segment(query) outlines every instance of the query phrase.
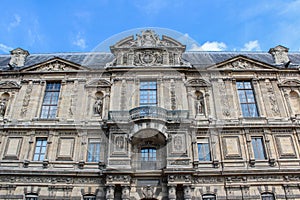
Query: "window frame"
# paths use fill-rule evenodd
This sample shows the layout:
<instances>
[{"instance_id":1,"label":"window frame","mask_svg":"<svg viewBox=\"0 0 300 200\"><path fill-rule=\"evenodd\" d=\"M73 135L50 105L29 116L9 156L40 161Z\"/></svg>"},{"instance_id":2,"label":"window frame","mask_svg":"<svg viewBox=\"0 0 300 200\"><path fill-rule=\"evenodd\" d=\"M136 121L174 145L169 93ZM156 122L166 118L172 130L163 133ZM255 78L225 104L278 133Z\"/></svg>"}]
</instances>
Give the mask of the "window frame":
<instances>
[{"instance_id":1,"label":"window frame","mask_svg":"<svg viewBox=\"0 0 300 200\"><path fill-rule=\"evenodd\" d=\"M42 119L55 119L57 116L58 107L61 89L61 82L57 81L51 81L47 82L46 83L46 87L44 93L44 95L41 108L40 117ZM54 112L52 111L55 110Z\"/></svg>"},{"instance_id":2,"label":"window frame","mask_svg":"<svg viewBox=\"0 0 300 200\"><path fill-rule=\"evenodd\" d=\"M92 195L88 194L90 195L85 195L83 196L83 200L96 200L96 196L94 195Z\"/></svg>"},{"instance_id":3,"label":"window frame","mask_svg":"<svg viewBox=\"0 0 300 200\"><path fill-rule=\"evenodd\" d=\"M140 153L141 151L141 161L144 162L157 162L157 149L154 147L142 147ZM145 156L142 155L147 155Z\"/></svg>"},{"instance_id":4,"label":"window frame","mask_svg":"<svg viewBox=\"0 0 300 200\"><path fill-rule=\"evenodd\" d=\"M25 200L38 200L38 195L34 193L28 193L30 194L25 194Z\"/></svg>"},{"instance_id":5,"label":"window frame","mask_svg":"<svg viewBox=\"0 0 300 200\"><path fill-rule=\"evenodd\" d=\"M263 136L251 136L251 143L253 152L253 156L255 160L267 160L267 154L265 146L265 144ZM258 142L259 141L261 142Z\"/></svg>"},{"instance_id":6,"label":"window frame","mask_svg":"<svg viewBox=\"0 0 300 200\"><path fill-rule=\"evenodd\" d=\"M202 195L202 200L216 200L216 195L212 194L206 194Z\"/></svg>"},{"instance_id":7,"label":"window frame","mask_svg":"<svg viewBox=\"0 0 300 200\"><path fill-rule=\"evenodd\" d=\"M212 161L211 147L209 138L199 138L198 137L197 142L198 158L199 162L208 162ZM202 150L201 152L200 150L200 146L205 148L201 148Z\"/></svg>"},{"instance_id":8,"label":"window frame","mask_svg":"<svg viewBox=\"0 0 300 200\"><path fill-rule=\"evenodd\" d=\"M139 106L156 106L158 105L158 101L157 94L158 96L157 87L157 81L155 80L142 80L141 82L140 80L139 91ZM151 102L151 100L153 100L156 102ZM156 98L151 98L151 97L155 97ZM144 101L146 102L141 102Z\"/></svg>"},{"instance_id":9,"label":"window frame","mask_svg":"<svg viewBox=\"0 0 300 200\"><path fill-rule=\"evenodd\" d=\"M240 81L236 81L236 85L237 93L239 101L239 105L242 113L242 116L248 118L253 118L258 117L260 116L257 102L255 93L252 82L251 81L243 80L238 80Z\"/></svg>"},{"instance_id":10,"label":"window frame","mask_svg":"<svg viewBox=\"0 0 300 200\"><path fill-rule=\"evenodd\" d=\"M275 196L274 193L266 192L262 193L261 196L262 200L275 200ZM264 196L265 195L267 196Z\"/></svg>"},{"instance_id":11,"label":"window frame","mask_svg":"<svg viewBox=\"0 0 300 200\"><path fill-rule=\"evenodd\" d=\"M33 158L33 161L44 161L46 157L47 150L48 138L46 137L37 137L35 143ZM41 145L37 146L39 141L41 141ZM37 148L41 148L40 149L37 153ZM41 157L41 156L44 156L42 160ZM36 157L36 156L38 156L37 160ZM43 150L44 147L44 152Z\"/></svg>"},{"instance_id":12,"label":"window frame","mask_svg":"<svg viewBox=\"0 0 300 200\"><path fill-rule=\"evenodd\" d=\"M100 162L101 160L101 141L99 139L95 138L90 138L88 141L87 158L86 157L87 162Z\"/></svg>"}]
</instances>

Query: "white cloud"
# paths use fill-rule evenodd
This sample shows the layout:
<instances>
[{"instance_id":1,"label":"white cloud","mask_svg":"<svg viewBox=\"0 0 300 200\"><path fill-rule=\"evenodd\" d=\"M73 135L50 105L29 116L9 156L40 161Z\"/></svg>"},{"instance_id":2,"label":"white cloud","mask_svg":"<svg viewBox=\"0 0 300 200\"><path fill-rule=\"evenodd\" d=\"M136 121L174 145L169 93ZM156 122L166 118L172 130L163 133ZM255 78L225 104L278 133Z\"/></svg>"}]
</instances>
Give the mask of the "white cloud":
<instances>
[{"instance_id":1,"label":"white cloud","mask_svg":"<svg viewBox=\"0 0 300 200\"><path fill-rule=\"evenodd\" d=\"M243 51L259 51L261 50L259 42L256 40L252 41L250 41L244 44L244 47L240 50Z\"/></svg>"},{"instance_id":2,"label":"white cloud","mask_svg":"<svg viewBox=\"0 0 300 200\"><path fill-rule=\"evenodd\" d=\"M11 50L13 49L13 48L6 45L0 43L0 51L7 53Z\"/></svg>"},{"instance_id":3,"label":"white cloud","mask_svg":"<svg viewBox=\"0 0 300 200\"><path fill-rule=\"evenodd\" d=\"M85 39L83 38L80 32L79 32L76 37L76 38L72 43L72 44L81 48L81 49L85 49L87 47Z\"/></svg>"},{"instance_id":4,"label":"white cloud","mask_svg":"<svg viewBox=\"0 0 300 200\"><path fill-rule=\"evenodd\" d=\"M7 28L8 30L12 30L10 29L17 27L21 22L21 17L19 15L15 14L14 16L14 20L11 22L9 24Z\"/></svg>"},{"instance_id":5,"label":"white cloud","mask_svg":"<svg viewBox=\"0 0 300 200\"><path fill-rule=\"evenodd\" d=\"M212 42L208 41L203 44L204 45L199 46L196 44L192 44L191 47L190 51L222 51L226 50L227 46L226 44L222 42L215 42L217 41Z\"/></svg>"}]
</instances>

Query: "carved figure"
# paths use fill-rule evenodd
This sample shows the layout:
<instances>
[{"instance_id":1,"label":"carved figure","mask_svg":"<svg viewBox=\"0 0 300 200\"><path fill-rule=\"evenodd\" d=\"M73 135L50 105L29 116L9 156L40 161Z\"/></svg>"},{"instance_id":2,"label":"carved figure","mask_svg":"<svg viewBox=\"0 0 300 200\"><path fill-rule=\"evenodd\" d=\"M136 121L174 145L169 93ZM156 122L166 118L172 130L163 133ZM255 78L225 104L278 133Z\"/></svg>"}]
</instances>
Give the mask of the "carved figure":
<instances>
[{"instance_id":1,"label":"carved figure","mask_svg":"<svg viewBox=\"0 0 300 200\"><path fill-rule=\"evenodd\" d=\"M197 97L196 108L196 114L204 114L204 99L202 95L198 95Z\"/></svg>"},{"instance_id":2,"label":"carved figure","mask_svg":"<svg viewBox=\"0 0 300 200\"><path fill-rule=\"evenodd\" d=\"M94 104L94 108L93 106L94 110L94 114L97 114L101 116L102 114L103 102L101 98L97 98Z\"/></svg>"},{"instance_id":3,"label":"carved figure","mask_svg":"<svg viewBox=\"0 0 300 200\"><path fill-rule=\"evenodd\" d=\"M124 141L123 136L117 136L115 140L116 144L117 151L118 150L122 150L124 147Z\"/></svg>"},{"instance_id":4,"label":"carved figure","mask_svg":"<svg viewBox=\"0 0 300 200\"><path fill-rule=\"evenodd\" d=\"M152 187L153 186L148 185L147 186L142 188L142 192L144 196L144 198L149 199L153 198L154 190Z\"/></svg>"},{"instance_id":5,"label":"carved figure","mask_svg":"<svg viewBox=\"0 0 300 200\"><path fill-rule=\"evenodd\" d=\"M0 116L2 116L3 117L5 113L6 107L6 101L5 100L1 100L0 105Z\"/></svg>"}]
</instances>

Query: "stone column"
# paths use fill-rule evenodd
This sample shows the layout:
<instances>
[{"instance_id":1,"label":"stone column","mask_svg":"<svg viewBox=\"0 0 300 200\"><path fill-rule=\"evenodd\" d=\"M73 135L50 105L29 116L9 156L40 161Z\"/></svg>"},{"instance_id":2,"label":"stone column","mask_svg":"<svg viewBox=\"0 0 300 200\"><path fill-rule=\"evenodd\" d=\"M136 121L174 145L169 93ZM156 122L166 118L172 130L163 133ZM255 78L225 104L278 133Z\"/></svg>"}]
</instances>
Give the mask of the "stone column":
<instances>
[{"instance_id":1,"label":"stone column","mask_svg":"<svg viewBox=\"0 0 300 200\"><path fill-rule=\"evenodd\" d=\"M114 185L108 185L106 189L107 189L106 192L106 200L114 200L114 187L115 189Z\"/></svg>"},{"instance_id":2,"label":"stone column","mask_svg":"<svg viewBox=\"0 0 300 200\"><path fill-rule=\"evenodd\" d=\"M169 200L176 200L176 186L169 186L168 195Z\"/></svg>"},{"instance_id":3,"label":"stone column","mask_svg":"<svg viewBox=\"0 0 300 200\"><path fill-rule=\"evenodd\" d=\"M192 199L191 188L188 184L187 186L184 186L184 200L191 200Z\"/></svg>"},{"instance_id":4,"label":"stone column","mask_svg":"<svg viewBox=\"0 0 300 200\"><path fill-rule=\"evenodd\" d=\"M122 186L122 200L130 200L130 186Z\"/></svg>"}]
</instances>

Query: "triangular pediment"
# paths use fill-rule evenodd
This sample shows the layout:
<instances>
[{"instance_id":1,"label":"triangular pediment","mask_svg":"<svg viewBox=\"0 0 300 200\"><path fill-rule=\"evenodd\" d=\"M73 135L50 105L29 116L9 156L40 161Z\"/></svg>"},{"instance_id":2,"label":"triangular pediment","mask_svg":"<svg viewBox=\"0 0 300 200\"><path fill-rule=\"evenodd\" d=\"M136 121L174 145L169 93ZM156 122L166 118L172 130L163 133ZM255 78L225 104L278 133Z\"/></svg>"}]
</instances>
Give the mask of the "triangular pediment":
<instances>
[{"instance_id":1,"label":"triangular pediment","mask_svg":"<svg viewBox=\"0 0 300 200\"><path fill-rule=\"evenodd\" d=\"M300 81L295 79L288 79L290 80L285 80L280 83L279 86L282 87L300 87Z\"/></svg>"},{"instance_id":2,"label":"triangular pediment","mask_svg":"<svg viewBox=\"0 0 300 200\"><path fill-rule=\"evenodd\" d=\"M186 86L191 87L210 87L211 85L210 83L202 79L192 79L186 82Z\"/></svg>"},{"instance_id":3,"label":"triangular pediment","mask_svg":"<svg viewBox=\"0 0 300 200\"><path fill-rule=\"evenodd\" d=\"M85 87L90 88L88 87L93 88L97 87L95 88L104 87L110 87L111 85L112 84L108 81L104 79L97 79L95 80L90 81L92 82L87 83Z\"/></svg>"},{"instance_id":4,"label":"triangular pediment","mask_svg":"<svg viewBox=\"0 0 300 200\"><path fill-rule=\"evenodd\" d=\"M58 57L54 57L54 58L48 60L44 62L33 65L29 67L23 69L22 71L27 71L46 72L57 72L76 71L85 71L89 69L78 64Z\"/></svg>"},{"instance_id":5,"label":"triangular pediment","mask_svg":"<svg viewBox=\"0 0 300 200\"><path fill-rule=\"evenodd\" d=\"M20 89L21 87L17 82L11 81L3 81L5 82L0 82L0 89Z\"/></svg>"},{"instance_id":6,"label":"triangular pediment","mask_svg":"<svg viewBox=\"0 0 300 200\"><path fill-rule=\"evenodd\" d=\"M209 70L226 70L241 71L248 70L246 71L264 70L277 70L277 68L273 66L271 66L265 63L249 58L245 56L240 55L235 57L216 64L207 68Z\"/></svg>"}]
</instances>

